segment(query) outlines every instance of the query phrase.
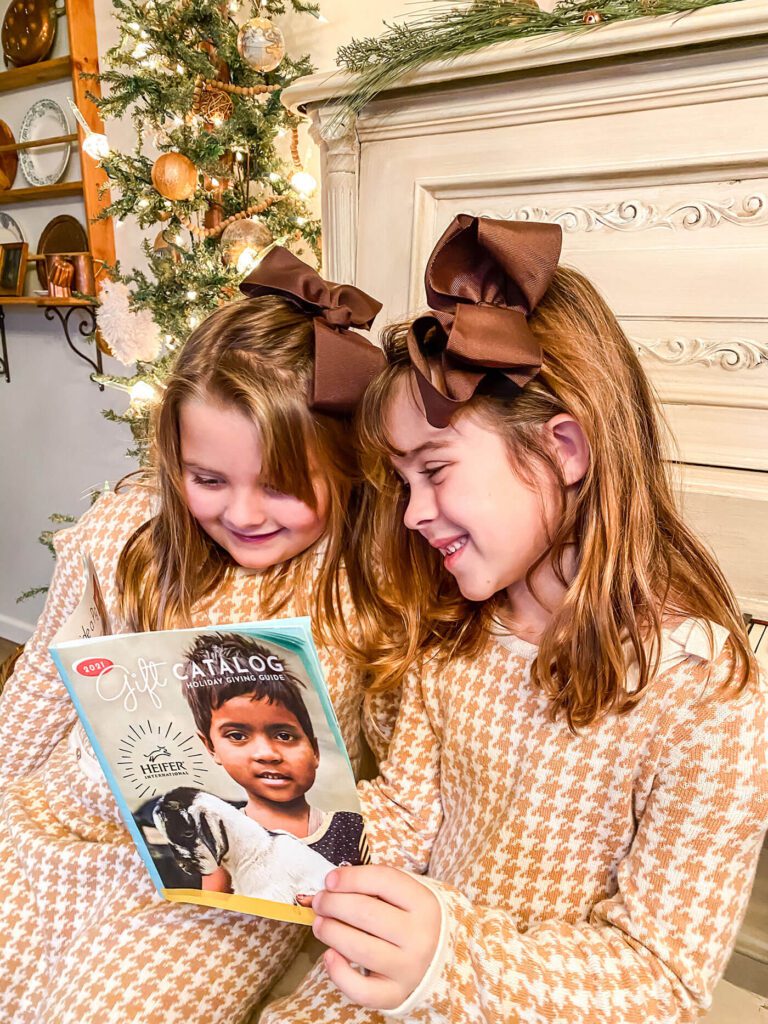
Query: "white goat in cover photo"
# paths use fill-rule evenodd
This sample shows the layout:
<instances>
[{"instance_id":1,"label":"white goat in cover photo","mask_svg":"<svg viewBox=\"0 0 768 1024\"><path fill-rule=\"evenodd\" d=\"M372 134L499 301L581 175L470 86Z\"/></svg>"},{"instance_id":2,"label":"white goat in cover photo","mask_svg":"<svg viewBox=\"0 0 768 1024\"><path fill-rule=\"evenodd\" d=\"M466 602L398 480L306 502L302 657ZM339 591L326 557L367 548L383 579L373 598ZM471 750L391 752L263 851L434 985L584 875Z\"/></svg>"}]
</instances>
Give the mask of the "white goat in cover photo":
<instances>
[{"instance_id":1,"label":"white goat in cover photo","mask_svg":"<svg viewBox=\"0 0 768 1024\"><path fill-rule=\"evenodd\" d=\"M287 833L273 834L222 798L188 787L179 787L162 796L152 812L155 825L182 863L205 875L210 874L220 865L229 873L234 894L293 904L299 895L311 895L323 889L326 875L336 866L319 853Z\"/></svg>"}]
</instances>

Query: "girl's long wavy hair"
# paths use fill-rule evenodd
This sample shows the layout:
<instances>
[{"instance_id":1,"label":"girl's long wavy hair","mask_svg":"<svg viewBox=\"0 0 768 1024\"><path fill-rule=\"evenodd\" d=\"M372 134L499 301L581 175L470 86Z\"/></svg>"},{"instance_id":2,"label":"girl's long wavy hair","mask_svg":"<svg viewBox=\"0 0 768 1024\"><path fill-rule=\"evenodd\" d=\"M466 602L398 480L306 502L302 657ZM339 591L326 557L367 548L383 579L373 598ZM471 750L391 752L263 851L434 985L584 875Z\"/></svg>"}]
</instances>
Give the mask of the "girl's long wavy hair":
<instances>
[{"instance_id":1,"label":"girl's long wavy hair","mask_svg":"<svg viewBox=\"0 0 768 1024\"><path fill-rule=\"evenodd\" d=\"M541 640L532 675L550 700L553 717L564 714L571 729L583 728L610 711L625 713L635 705L658 667L662 622L672 615L698 616L725 626L730 631L739 690L748 682L754 663L737 603L712 555L683 522L674 500L657 401L634 350L596 289L577 271L559 267L548 291L528 322L544 353L541 372L512 401L477 394L459 415L477 415L506 440L512 467L533 485L532 468L546 466L561 483L561 516L549 548L529 571L527 580L548 557L567 589ZM388 407L398 381L414 387L406 343L407 323L387 329L384 344L389 366L369 388L357 421L364 469L370 482L355 542L369 554L368 581L360 590L364 646L374 674L372 688L383 690L398 685L412 661L420 657L445 658L478 655L497 623L503 595L479 604L463 598L453 577L443 568L441 556L419 535L402 526L408 497L389 460L396 454L386 432ZM588 472L569 502L558 460L545 442L542 425L560 412L573 416L583 428L591 448ZM564 555L575 542L578 555L574 578L564 579ZM627 653L638 663L639 686L627 687Z\"/></svg>"},{"instance_id":2,"label":"girl's long wavy hair","mask_svg":"<svg viewBox=\"0 0 768 1024\"><path fill-rule=\"evenodd\" d=\"M322 540L287 563L278 564L263 573L261 616L275 616L293 594L306 593L312 577L312 606L300 610L311 615L322 636L344 644L346 636L339 586L343 554L348 572L354 556L347 539L359 499L360 477L354 446L350 440L351 420L318 414L308 408L307 399L313 374L314 331L311 317L281 297L268 296L234 302L216 310L190 336L179 355L153 419L150 483L160 497L158 514L134 531L118 559L117 580L121 614L131 629L139 631L190 626L192 609L215 592L236 569L234 561L200 526L187 507L183 486L179 414L183 402L212 401L241 412L256 425L262 447L262 477L272 487L293 495L311 507L318 508L312 474L324 478L329 494L328 525ZM323 550L319 570L317 546Z\"/></svg>"}]
</instances>

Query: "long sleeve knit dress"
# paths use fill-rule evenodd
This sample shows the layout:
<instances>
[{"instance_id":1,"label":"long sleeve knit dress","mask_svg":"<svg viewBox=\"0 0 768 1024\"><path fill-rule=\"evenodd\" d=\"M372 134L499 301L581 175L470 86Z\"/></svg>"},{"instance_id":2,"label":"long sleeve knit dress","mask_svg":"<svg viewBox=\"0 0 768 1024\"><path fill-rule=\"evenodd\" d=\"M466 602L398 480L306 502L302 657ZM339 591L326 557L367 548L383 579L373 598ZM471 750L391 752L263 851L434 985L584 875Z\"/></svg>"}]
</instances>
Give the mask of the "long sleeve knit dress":
<instances>
[{"instance_id":1,"label":"long sleeve knit dress","mask_svg":"<svg viewBox=\"0 0 768 1024\"><path fill-rule=\"evenodd\" d=\"M374 861L402 867L419 875L436 894L442 907L442 928L435 957L418 989L397 1009L381 1014L352 1005L332 984L319 963L295 994L271 1006L261 1024L374 1024L388 1019L435 1024L688 1024L701 1018L725 965L747 902L768 817L767 692L757 681L736 699L719 688L734 672L727 632L716 625L711 641L702 623L691 619L673 624L664 632L661 668L630 714L609 717L574 735L563 720L552 721L546 699L530 679L536 648L511 636L495 638L481 657L426 670L407 685L390 753L378 781L361 786Z\"/></svg>"},{"instance_id":2,"label":"long sleeve knit dress","mask_svg":"<svg viewBox=\"0 0 768 1024\"><path fill-rule=\"evenodd\" d=\"M76 742L75 713L46 648L81 598L85 580L80 556L87 552L95 563L112 623L120 631L115 584L116 561L130 534L153 514L153 498L145 488L131 487L123 493L103 495L73 528L60 531L55 538L56 568L43 615L0 699L0 852L2 924L0 931L0 1022L8 1024L238 1024L288 965L307 932L305 928L224 911L167 903L156 894L103 777ZM360 681L335 650L320 649L320 656L341 729L354 765L359 761L362 717L375 753L382 755L394 718L396 702L363 702ZM242 571L194 610L192 625L213 625L260 618L259 575ZM298 594L280 614L297 615Z\"/></svg>"}]
</instances>

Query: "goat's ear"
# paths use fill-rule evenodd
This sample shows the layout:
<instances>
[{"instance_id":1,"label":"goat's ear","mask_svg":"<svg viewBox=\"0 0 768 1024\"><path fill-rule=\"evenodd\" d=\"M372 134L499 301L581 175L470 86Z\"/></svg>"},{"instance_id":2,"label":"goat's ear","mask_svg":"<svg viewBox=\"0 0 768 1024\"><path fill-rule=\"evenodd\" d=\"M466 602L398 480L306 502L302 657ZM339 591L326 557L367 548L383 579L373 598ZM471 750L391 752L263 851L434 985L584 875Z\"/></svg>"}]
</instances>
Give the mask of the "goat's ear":
<instances>
[{"instance_id":1,"label":"goat's ear","mask_svg":"<svg viewBox=\"0 0 768 1024\"><path fill-rule=\"evenodd\" d=\"M229 849L229 845L227 833L223 821L219 821L219 837L220 849L219 864L227 854Z\"/></svg>"},{"instance_id":2,"label":"goat's ear","mask_svg":"<svg viewBox=\"0 0 768 1024\"><path fill-rule=\"evenodd\" d=\"M167 839L165 816L161 807L156 804L152 810L152 816L153 822L158 831L160 831Z\"/></svg>"},{"instance_id":3,"label":"goat's ear","mask_svg":"<svg viewBox=\"0 0 768 1024\"><path fill-rule=\"evenodd\" d=\"M199 814L199 828L202 841L211 854L214 858L217 864L220 864L228 849L228 844L222 823L219 822L218 837L209 823L206 813L204 811Z\"/></svg>"}]
</instances>

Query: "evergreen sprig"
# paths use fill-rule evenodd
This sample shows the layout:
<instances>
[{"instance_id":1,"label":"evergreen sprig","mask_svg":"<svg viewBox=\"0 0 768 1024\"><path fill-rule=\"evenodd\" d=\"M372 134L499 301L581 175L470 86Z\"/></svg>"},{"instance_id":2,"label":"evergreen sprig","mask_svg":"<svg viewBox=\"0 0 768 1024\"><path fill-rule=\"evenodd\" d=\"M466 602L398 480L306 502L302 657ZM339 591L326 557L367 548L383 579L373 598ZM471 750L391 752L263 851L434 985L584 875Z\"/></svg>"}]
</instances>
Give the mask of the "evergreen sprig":
<instances>
[{"instance_id":1,"label":"evergreen sprig","mask_svg":"<svg viewBox=\"0 0 768 1024\"><path fill-rule=\"evenodd\" d=\"M548 12L522 0L474 0L467 8L438 0L429 4L427 9L401 24L385 23L386 31L379 36L355 39L337 50L338 64L357 76L352 93L341 98L336 120L343 121L345 117L356 114L379 93L393 86L406 75L433 61L450 61L497 43L560 31L594 31L596 26L583 23L586 14L597 11L604 23L648 16L689 12L735 0L560 0L552 12Z\"/></svg>"}]
</instances>

